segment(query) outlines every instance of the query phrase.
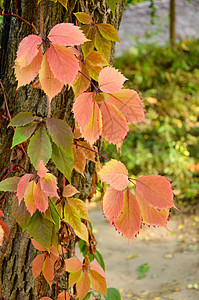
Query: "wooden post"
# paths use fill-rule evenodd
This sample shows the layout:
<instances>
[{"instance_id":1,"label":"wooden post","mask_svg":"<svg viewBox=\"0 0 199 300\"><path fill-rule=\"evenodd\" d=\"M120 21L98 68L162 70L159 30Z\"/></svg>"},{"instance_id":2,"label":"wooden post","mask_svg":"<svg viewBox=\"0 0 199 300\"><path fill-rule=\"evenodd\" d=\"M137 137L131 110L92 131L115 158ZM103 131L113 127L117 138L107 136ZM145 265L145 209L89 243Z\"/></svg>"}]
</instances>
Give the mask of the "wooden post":
<instances>
[{"instance_id":1,"label":"wooden post","mask_svg":"<svg viewBox=\"0 0 199 300\"><path fill-rule=\"evenodd\" d=\"M175 45L176 34L175 29L176 18L175 7L175 0L170 0L170 43L171 47L174 47Z\"/></svg>"}]
</instances>

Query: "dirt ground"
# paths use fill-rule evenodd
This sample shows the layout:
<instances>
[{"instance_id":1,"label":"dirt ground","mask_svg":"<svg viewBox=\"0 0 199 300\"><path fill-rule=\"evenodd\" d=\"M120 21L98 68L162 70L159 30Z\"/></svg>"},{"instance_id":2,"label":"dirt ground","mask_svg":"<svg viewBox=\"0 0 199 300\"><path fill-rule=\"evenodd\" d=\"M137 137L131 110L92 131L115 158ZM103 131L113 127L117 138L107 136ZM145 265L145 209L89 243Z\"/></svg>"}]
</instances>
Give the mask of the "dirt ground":
<instances>
[{"instance_id":1,"label":"dirt ground","mask_svg":"<svg viewBox=\"0 0 199 300\"><path fill-rule=\"evenodd\" d=\"M109 222L104 218L101 208L97 207L89 210L90 217L98 244L97 248L103 256L105 262L108 287L116 287L120 292L123 300L131 299L136 300L144 299L147 300L156 300L160 299L169 300L195 300L199 299L199 217L194 215L190 216L186 216L179 213L171 218L168 224L169 231L162 228L149 228L145 226L141 231L138 237L129 241L117 233L113 227L110 228ZM148 264L149 269L144 278L138 279L139 274L137 268L144 264Z\"/></svg>"}]
</instances>

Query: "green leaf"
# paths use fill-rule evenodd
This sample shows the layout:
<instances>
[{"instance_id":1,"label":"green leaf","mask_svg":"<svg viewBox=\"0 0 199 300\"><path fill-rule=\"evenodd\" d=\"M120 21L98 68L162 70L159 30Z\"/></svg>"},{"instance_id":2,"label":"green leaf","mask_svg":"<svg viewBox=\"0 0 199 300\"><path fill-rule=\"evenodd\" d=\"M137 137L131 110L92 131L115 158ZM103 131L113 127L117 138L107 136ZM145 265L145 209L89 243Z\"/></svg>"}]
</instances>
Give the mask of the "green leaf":
<instances>
[{"instance_id":1,"label":"green leaf","mask_svg":"<svg viewBox=\"0 0 199 300\"><path fill-rule=\"evenodd\" d=\"M0 191L4 191L15 192L17 191L17 186L20 179L20 177L18 177L14 176L14 177L7 178L1 181L0 184Z\"/></svg>"},{"instance_id":2,"label":"green leaf","mask_svg":"<svg viewBox=\"0 0 199 300\"><path fill-rule=\"evenodd\" d=\"M52 236L51 241L51 245L55 247L58 252L58 232L55 227L55 224L53 224Z\"/></svg>"},{"instance_id":3,"label":"green leaf","mask_svg":"<svg viewBox=\"0 0 199 300\"><path fill-rule=\"evenodd\" d=\"M60 217L55 204L51 199L49 196L49 205L50 207L53 220L55 222L55 226L57 230L58 231L60 227Z\"/></svg>"},{"instance_id":4,"label":"green leaf","mask_svg":"<svg viewBox=\"0 0 199 300\"><path fill-rule=\"evenodd\" d=\"M101 254L97 249L95 253L95 258L99 264L103 269L105 272L105 264L103 258Z\"/></svg>"},{"instance_id":5,"label":"green leaf","mask_svg":"<svg viewBox=\"0 0 199 300\"><path fill-rule=\"evenodd\" d=\"M111 41L109 41L102 36L98 29L99 28L97 28L95 36L95 47L98 51L107 61L109 60L109 56L111 48Z\"/></svg>"},{"instance_id":6,"label":"green leaf","mask_svg":"<svg viewBox=\"0 0 199 300\"><path fill-rule=\"evenodd\" d=\"M30 221L31 217L30 213L28 212L25 204L24 199L20 202L20 206L17 198L14 198L12 204L12 212L14 217L21 227L23 231L25 230L27 226Z\"/></svg>"},{"instance_id":7,"label":"green leaf","mask_svg":"<svg viewBox=\"0 0 199 300\"><path fill-rule=\"evenodd\" d=\"M85 258L85 255L88 255L89 257L90 262L92 262L94 260L94 256L93 254L89 254L88 251L88 249L86 245L86 242L82 240L78 241L78 244L80 251L83 255Z\"/></svg>"},{"instance_id":8,"label":"green leaf","mask_svg":"<svg viewBox=\"0 0 199 300\"><path fill-rule=\"evenodd\" d=\"M26 227L31 237L32 237L38 242L45 248L50 252L50 248L52 235L53 227L53 223L43 217L43 215L37 210L33 215L27 227Z\"/></svg>"},{"instance_id":9,"label":"green leaf","mask_svg":"<svg viewBox=\"0 0 199 300\"><path fill-rule=\"evenodd\" d=\"M28 147L27 152L34 167L37 168L37 165L40 160L44 160L43 161L45 165L49 160L51 156L52 150L52 146L49 138L46 132L46 130L42 127L40 127L31 138Z\"/></svg>"},{"instance_id":10,"label":"green leaf","mask_svg":"<svg viewBox=\"0 0 199 300\"><path fill-rule=\"evenodd\" d=\"M11 150L14 146L15 146L25 141L32 135L35 130L37 126L37 123L33 122L30 123L26 125L17 127L14 133L12 144Z\"/></svg>"},{"instance_id":11,"label":"green leaf","mask_svg":"<svg viewBox=\"0 0 199 300\"><path fill-rule=\"evenodd\" d=\"M81 232L81 219L79 215L77 210L71 205L67 203L67 201L65 202L64 211L64 221L70 224L73 228L73 229L78 231Z\"/></svg>"},{"instance_id":12,"label":"green leaf","mask_svg":"<svg viewBox=\"0 0 199 300\"><path fill-rule=\"evenodd\" d=\"M121 0L105 0L105 1L109 6L111 10L113 12L113 16L115 14L115 10L118 4Z\"/></svg>"},{"instance_id":13,"label":"green leaf","mask_svg":"<svg viewBox=\"0 0 199 300\"><path fill-rule=\"evenodd\" d=\"M139 274L138 279L141 279L145 277L147 272L149 271L150 265L149 267L148 263L145 263L143 264L139 266L138 265L137 271L140 275Z\"/></svg>"},{"instance_id":14,"label":"green leaf","mask_svg":"<svg viewBox=\"0 0 199 300\"><path fill-rule=\"evenodd\" d=\"M52 118L50 118L46 120L46 122L47 128L49 133L52 138L53 142L64 151L65 151L67 155L73 157L73 134L71 129L69 125L63 120Z\"/></svg>"},{"instance_id":15,"label":"green leaf","mask_svg":"<svg viewBox=\"0 0 199 300\"><path fill-rule=\"evenodd\" d=\"M64 151L54 143L52 141L52 155L51 157L56 166L59 170L60 172L64 174L64 175L71 184L71 174L73 169L73 165L74 161L73 156L70 156Z\"/></svg>"},{"instance_id":16,"label":"green leaf","mask_svg":"<svg viewBox=\"0 0 199 300\"><path fill-rule=\"evenodd\" d=\"M32 113L28 112L24 112L17 114L14 118L13 117L11 121L8 125L8 127L11 126L17 127L18 126L23 126L35 120L36 119L38 119L38 117L32 115Z\"/></svg>"},{"instance_id":17,"label":"green leaf","mask_svg":"<svg viewBox=\"0 0 199 300\"><path fill-rule=\"evenodd\" d=\"M113 41L120 42L120 40L118 34L116 30L111 24L101 23L100 24L96 24L96 25L98 28L103 37L108 40Z\"/></svg>"},{"instance_id":18,"label":"green leaf","mask_svg":"<svg viewBox=\"0 0 199 300\"><path fill-rule=\"evenodd\" d=\"M107 296L105 296L105 299L108 300L121 300L121 297L119 291L115 288L107 288Z\"/></svg>"}]
</instances>

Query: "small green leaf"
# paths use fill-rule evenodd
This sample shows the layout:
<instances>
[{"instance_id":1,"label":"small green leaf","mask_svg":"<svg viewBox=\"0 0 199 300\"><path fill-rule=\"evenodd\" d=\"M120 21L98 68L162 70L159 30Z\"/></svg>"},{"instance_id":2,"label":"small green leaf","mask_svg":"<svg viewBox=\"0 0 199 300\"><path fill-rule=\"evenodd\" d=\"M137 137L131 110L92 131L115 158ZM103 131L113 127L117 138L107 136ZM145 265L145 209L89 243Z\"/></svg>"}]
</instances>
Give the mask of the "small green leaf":
<instances>
[{"instance_id":1,"label":"small green leaf","mask_svg":"<svg viewBox=\"0 0 199 300\"><path fill-rule=\"evenodd\" d=\"M16 220L20 225L23 231L25 230L31 218L31 216L29 212L28 212L25 204L24 199L20 202L20 206L17 198L14 198L12 204L12 211L13 215Z\"/></svg>"},{"instance_id":2,"label":"small green leaf","mask_svg":"<svg viewBox=\"0 0 199 300\"><path fill-rule=\"evenodd\" d=\"M145 277L147 272L149 271L150 265L149 267L148 263L145 263L143 264L139 266L138 265L137 271L140 275L139 274L138 279L141 279Z\"/></svg>"},{"instance_id":3,"label":"small green leaf","mask_svg":"<svg viewBox=\"0 0 199 300\"><path fill-rule=\"evenodd\" d=\"M105 272L105 264L103 258L101 254L97 249L95 253L95 258L99 264L103 269Z\"/></svg>"},{"instance_id":4,"label":"small green leaf","mask_svg":"<svg viewBox=\"0 0 199 300\"><path fill-rule=\"evenodd\" d=\"M55 247L58 252L58 232L56 228L55 229L55 224L53 224L52 236L51 241L51 245Z\"/></svg>"},{"instance_id":5,"label":"small green leaf","mask_svg":"<svg viewBox=\"0 0 199 300\"><path fill-rule=\"evenodd\" d=\"M30 123L26 125L17 127L14 134L13 139L12 145L11 149L15 146L25 141L32 135L35 130L37 126L37 123L33 122Z\"/></svg>"},{"instance_id":6,"label":"small green leaf","mask_svg":"<svg viewBox=\"0 0 199 300\"><path fill-rule=\"evenodd\" d=\"M51 199L49 196L49 205L50 207L53 220L55 222L55 226L57 230L58 231L60 227L60 217L55 204Z\"/></svg>"},{"instance_id":7,"label":"small green leaf","mask_svg":"<svg viewBox=\"0 0 199 300\"><path fill-rule=\"evenodd\" d=\"M115 288L108 288L107 291L107 296L105 296L105 299L108 300L121 300L121 297L119 291Z\"/></svg>"},{"instance_id":8,"label":"small green leaf","mask_svg":"<svg viewBox=\"0 0 199 300\"><path fill-rule=\"evenodd\" d=\"M43 161L45 165L49 160L51 156L52 150L52 148L50 140L47 134L45 129L42 127L40 127L31 138L28 147L27 152L34 167L37 168L37 165L40 160L44 160Z\"/></svg>"},{"instance_id":9,"label":"small green leaf","mask_svg":"<svg viewBox=\"0 0 199 300\"><path fill-rule=\"evenodd\" d=\"M111 41L108 40L103 37L99 31L98 28L97 28L95 36L95 42L94 40L95 46L95 47L98 51L107 61L109 60L109 56L111 48Z\"/></svg>"},{"instance_id":10,"label":"small green leaf","mask_svg":"<svg viewBox=\"0 0 199 300\"><path fill-rule=\"evenodd\" d=\"M89 254L88 251L88 249L86 245L86 242L82 240L81 239L78 243L78 244L80 251L83 255L85 258L85 255L88 255L89 257L90 262L92 262L94 260L94 256L93 254Z\"/></svg>"},{"instance_id":11,"label":"small green leaf","mask_svg":"<svg viewBox=\"0 0 199 300\"><path fill-rule=\"evenodd\" d=\"M111 10L113 12L113 16L115 14L115 10L118 4L121 0L105 0L105 1L109 6Z\"/></svg>"},{"instance_id":12,"label":"small green leaf","mask_svg":"<svg viewBox=\"0 0 199 300\"><path fill-rule=\"evenodd\" d=\"M38 119L38 117L32 115L32 113L28 112L24 112L17 114L14 118L13 117L11 121L8 125L8 127L11 126L17 127L18 126L23 126L35 120L36 119Z\"/></svg>"},{"instance_id":13,"label":"small green leaf","mask_svg":"<svg viewBox=\"0 0 199 300\"><path fill-rule=\"evenodd\" d=\"M47 128L49 133L52 138L53 142L64 151L65 151L67 155L73 157L73 134L71 129L69 125L63 120L52 118L50 118L46 120L46 122Z\"/></svg>"},{"instance_id":14,"label":"small green leaf","mask_svg":"<svg viewBox=\"0 0 199 300\"><path fill-rule=\"evenodd\" d=\"M38 242L45 248L50 252L50 248L52 235L53 227L53 223L43 217L43 215L37 210L33 215L29 223L26 228L28 231L31 237L32 237Z\"/></svg>"},{"instance_id":15,"label":"small green leaf","mask_svg":"<svg viewBox=\"0 0 199 300\"><path fill-rule=\"evenodd\" d=\"M71 184L71 174L73 169L73 165L74 161L73 156L67 155L68 154L64 151L54 143L52 141L52 155L51 157L56 166L59 170L60 172L64 174L64 175Z\"/></svg>"},{"instance_id":16,"label":"small green leaf","mask_svg":"<svg viewBox=\"0 0 199 300\"><path fill-rule=\"evenodd\" d=\"M17 191L17 186L20 179L20 177L18 177L14 176L14 177L7 178L1 181L0 184L0 191L4 191L15 192Z\"/></svg>"}]
</instances>

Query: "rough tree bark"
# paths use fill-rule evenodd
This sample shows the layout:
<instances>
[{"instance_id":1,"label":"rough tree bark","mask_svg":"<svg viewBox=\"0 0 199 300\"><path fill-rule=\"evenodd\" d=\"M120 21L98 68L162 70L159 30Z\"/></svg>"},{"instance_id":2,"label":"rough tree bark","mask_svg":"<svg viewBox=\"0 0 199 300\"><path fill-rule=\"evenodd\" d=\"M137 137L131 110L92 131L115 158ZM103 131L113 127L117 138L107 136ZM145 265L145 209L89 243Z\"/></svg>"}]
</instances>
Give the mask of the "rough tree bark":
<instances>
[{"instance_id":1,"label":"rough tree bark","mask_svg":"<svg viewBox=\"0 0 199 300\"><path fill-rule=\"evenodd\" d=\"M15 17L4 17L1 29L0 41L1 43L1 69L0 116L0 122L1 126L0 131L0 171L13 163L23 163L26 169L30 171L30 166L22 148L18 147L12 151L10 149L14 130L6 128L9 122L9 114L12 116L24 111L30 111L39 116L44 117L47 115L46 97L40 90L33 89L29 86L22 87L16 92L17 83L14 74L13 67L19 42L26 36L32 33L32 28L26 23ZM17 200L13 196L5 199L3 203L3 208L5 216L5 221L11 230L10 239L8 245L5 249L5 254L0 251L1 291L0 299L19 300L36 300L43 296L51 296L51 292L48 286L42 277L33 282L31 264L36 252L31 243L30 237L26 231L22 232L18 224L13 222L12 211L12 202ZM42 4L44 11L44 35L46 35L55 24L62 22L75 22L73 12L78 11L84 11L81 0L69 0L68 5L68 12L60 4L49 1L43 1L37 6L37 0L18 0L16 5L16 0L4 0L4 14L14 14L17 6L16 13L29 22L40 25L40 9ZM84 1L88 10L95 18L99 22L111 23L118 30L126 0L122 0L118 6L114 18L109 8L105 3L105 0L95 1L94 6L91 0ZM67 120L68 124L72 127L74 123L73 116L71 112L73 101L73 92L65 88L64 92L52 100L52 115ZM88 164L86 168L84 179L79 173L74 172L72 178L72 184L76 186L81 193L81 198L86 199L90 193L94 168L93 164ZM109 62L113 62L114 52L114 44L113 44ZM9 113L5 105L8 101ZM4 198L7 194L3 193L0 198ZM3 171L0 180L6 174ZM0 201L0 209L2 204Z\"/></svg>"}]
</instances>

